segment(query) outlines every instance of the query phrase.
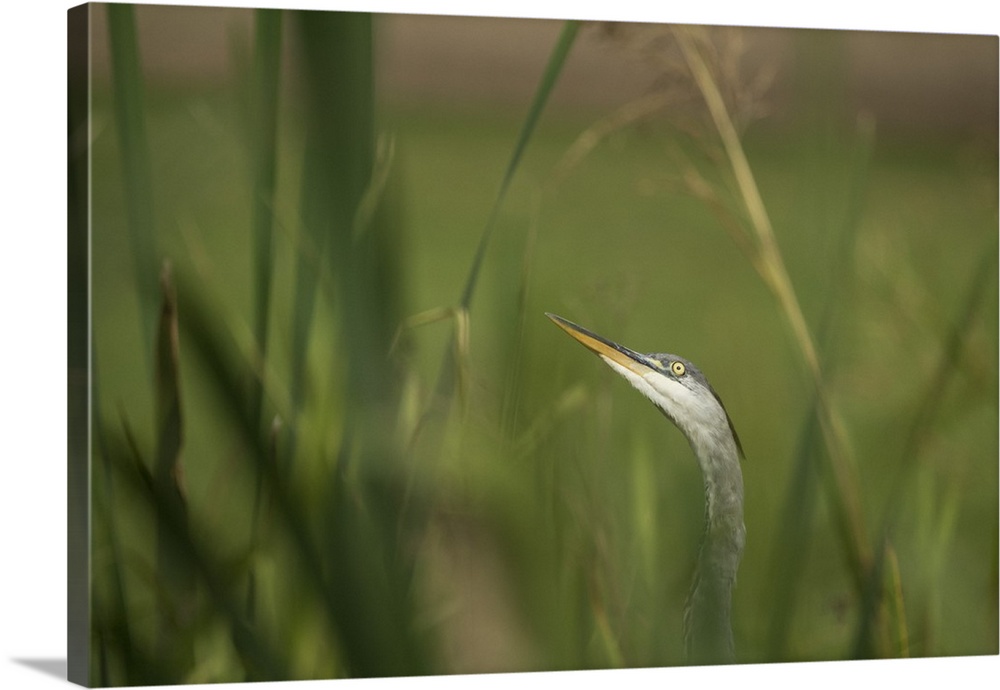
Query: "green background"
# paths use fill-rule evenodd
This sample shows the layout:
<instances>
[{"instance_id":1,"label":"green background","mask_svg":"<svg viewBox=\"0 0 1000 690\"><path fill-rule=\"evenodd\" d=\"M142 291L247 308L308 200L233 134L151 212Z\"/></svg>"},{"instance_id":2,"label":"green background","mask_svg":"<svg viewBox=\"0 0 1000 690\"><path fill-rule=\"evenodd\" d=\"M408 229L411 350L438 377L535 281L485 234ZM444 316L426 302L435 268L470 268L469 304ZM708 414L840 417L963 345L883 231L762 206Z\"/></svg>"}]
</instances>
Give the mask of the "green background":
<instances>
[{"instance_id":1,"label":"green background","mask_svg":"<svg viewBox=\"0 0 1000 690\"><path fill-rule=\"evenodd\" d=\"M558 98L541 116L504 196L497 194L546 64L547 43L523 102L488 103L461 94L411 99L377 88L370 116L354 107L372 83L351 66L342 99L326 106L310 96L339 65L332 38L301 59L302 26L344 31L338 20L286 14L276 104L267 375L259 436L240 428L242 404L252 397L255 302L253 185L262 165L253 94L262 72L253 41L232 37L229 75L211 85L140 78L154 263L169 257L177 284L184 511L199 554L163 551L162 505L113 470L137 462L151 470L163 437L154 409L164 386L139 314L158 314L158 296L144 303L135 278L150 272L137 250L127 208L139 188L124 156L137 140L120 137L121 81L96 79L92 107L92 265L95 390L94 680L103 684L645 666L683 664L682 613L700 536L703 503L700 473L685 439L620 379L546 320L549 310L641 352L675 352L696 361L724 400L745 448L747 546L734 599L734 632L740 662L997 653L997 151L995 127L883 124L852 107L846 33L797 32L776 111L748 125L742 139L797 297L823 357L826 394L843 421L866 540L890 549L878 603L867 602L837 522L837 489L810 413L814 388L779 305L713 209L683 189L691 165L702 171L739 223L745 221L726 160L690 82L687 99L638 125L617 129L562 175L555 171L575 140L622 104L580 105ZM377 218L357 236L316 248L306 219L310 208L336 208L342 192L327 185L341 165L312 134L326 126L368 130L379 189ZM408 316L458 305L479 241L498 202L491 238L468 314L408 328ZM242 625L275 661L252 669L240 652ZM313 309L297 289L305 260L319 268ZM219 381L205 343L216 343L233 378ZM169 560L194 573L195 585L174 589ZM181 646L193 651L150 672L135 660L170 657ZM303 309L312 315L304 351L293 334ZM300 356L305 365L303 396L296 405L292 370ZM456 323L469 328L454 364L448 358ZM257 505L257 459L274 463ZM572 50L602 39L598 28L584 25ZM307 125L340 108L350 111L343 121ZM443 372L461 372L456 388L438 387ZM306 66L326 60L330 70L310 77ZM279 483L292 505L271 496ZM282 431L268 437L274 414Z\"/></svg>"}]
</instances>

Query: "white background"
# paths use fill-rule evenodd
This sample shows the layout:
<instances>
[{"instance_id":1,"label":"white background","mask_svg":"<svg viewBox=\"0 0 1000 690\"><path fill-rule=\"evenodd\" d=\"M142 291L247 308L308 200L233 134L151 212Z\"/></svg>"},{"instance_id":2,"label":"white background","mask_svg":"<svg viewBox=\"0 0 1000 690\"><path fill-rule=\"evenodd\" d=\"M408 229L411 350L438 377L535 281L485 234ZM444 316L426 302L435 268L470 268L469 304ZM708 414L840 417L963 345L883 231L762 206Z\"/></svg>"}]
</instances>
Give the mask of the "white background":
<instances>
[{"instance_id":1,"label":"white background","mask_svg":"<svg viewBox=\"0 0 1000 690\"><path fill-rule=\"evenodd\" d=\"M67 3L44 0L5 2L0 28L2 114L0 246L0 482L0 688L47 688L63 686L66 681L52 674L65 669L66 639L66 289L65 44ZM936 4L894 0L839 0L816 9L813 3L770 0L704 0L675 3L652 0L578 1L558 0L479 0L474 3L437 0L341 0L287 2L276 0L267 4L272 7L566 18L640 19L671 22L997 34L999 11L995 0L953 0ZM562 686L591 687L675 684L679 687L741 686L841 688L853 683L866 687L960 687L995 682L1000 668L997 657L966 659L750 666L725 669L676 669L550 674L530 674L426 679L253 684L252 688L489 688ZM246 6L254 2L161 2L167 4Z\"/></svg>"}]
</instances>

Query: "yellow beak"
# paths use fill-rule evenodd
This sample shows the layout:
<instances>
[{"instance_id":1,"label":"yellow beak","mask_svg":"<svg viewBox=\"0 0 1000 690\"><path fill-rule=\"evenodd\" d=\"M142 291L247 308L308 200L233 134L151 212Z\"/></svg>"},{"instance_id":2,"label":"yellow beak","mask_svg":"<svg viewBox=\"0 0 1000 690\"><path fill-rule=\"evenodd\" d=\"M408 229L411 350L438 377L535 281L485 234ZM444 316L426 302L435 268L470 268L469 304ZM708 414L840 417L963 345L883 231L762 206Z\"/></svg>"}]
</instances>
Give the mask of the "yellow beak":
<instances>
[{"instance_id":1,"label":"yellow beak","mask_svg":"<svg viewBox=\"0 0 1000 690\"><path fill-rule=\"evenodd\" d=\"M647 357L643 355L602 337L582 327L554 314L546 313L547 317L563 330L590 350L603 358L626 368L641 376L657 369Z\"/></svg>"}]
</instances>

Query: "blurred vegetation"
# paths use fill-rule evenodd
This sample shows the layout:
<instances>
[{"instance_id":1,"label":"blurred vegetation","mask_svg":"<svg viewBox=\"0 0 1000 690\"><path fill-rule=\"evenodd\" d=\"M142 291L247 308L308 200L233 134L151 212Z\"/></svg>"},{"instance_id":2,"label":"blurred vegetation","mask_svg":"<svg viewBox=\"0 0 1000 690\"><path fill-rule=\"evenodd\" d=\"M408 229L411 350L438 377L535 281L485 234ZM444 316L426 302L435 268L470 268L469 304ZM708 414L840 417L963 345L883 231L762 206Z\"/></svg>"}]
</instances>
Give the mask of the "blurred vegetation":
<instances>
[{"instance_id":1,"label":"blurred vegetation","mask_svg":"<svg viewBox=\"0 0 1000 690\"><path fill-rule=\"evenodd\" d=\"M779 124L763 118L767 84L741 71L738 33L566 25L523 111L377 103L372 58L374 17L358 14L257 11L253 45L226 87L189 93L144 82L132 8L109 5L113 82L93 94L94 511L92 683L110 685L683 664L681 620L703 516L701 477L683 438L611 372L552 328L541 314L553 310L640 351L674 351L698 361L724 399L744 444L748 543L735 596L736 655L744 662L997 653L997 161L995 133L903 136L841 108L845 64L836 33L802 36L792 113ZM609 114L545 109L574 41L597 40L664 62L662 88Z\"/></svg>"}]
</instances>

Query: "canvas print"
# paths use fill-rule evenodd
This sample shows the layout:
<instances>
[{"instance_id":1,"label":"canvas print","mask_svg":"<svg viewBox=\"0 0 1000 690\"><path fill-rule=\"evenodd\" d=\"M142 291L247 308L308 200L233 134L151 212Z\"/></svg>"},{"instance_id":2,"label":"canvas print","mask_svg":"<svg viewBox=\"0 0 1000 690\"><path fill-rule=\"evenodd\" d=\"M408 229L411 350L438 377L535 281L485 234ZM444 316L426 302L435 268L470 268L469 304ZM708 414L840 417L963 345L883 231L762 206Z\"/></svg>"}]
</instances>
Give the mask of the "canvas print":
<instances>
[{"instance_id":1,"label":"canvas print","mask_svg":"<svg viewBox=\"0 0 1000 690\"><path fill-rule=\"evenodd\" d=\"M69 674L79 684L101 687L998 654L998 244L997 37L609 22L91 3L69 11Z\"/></svg>"}]
</instances>

